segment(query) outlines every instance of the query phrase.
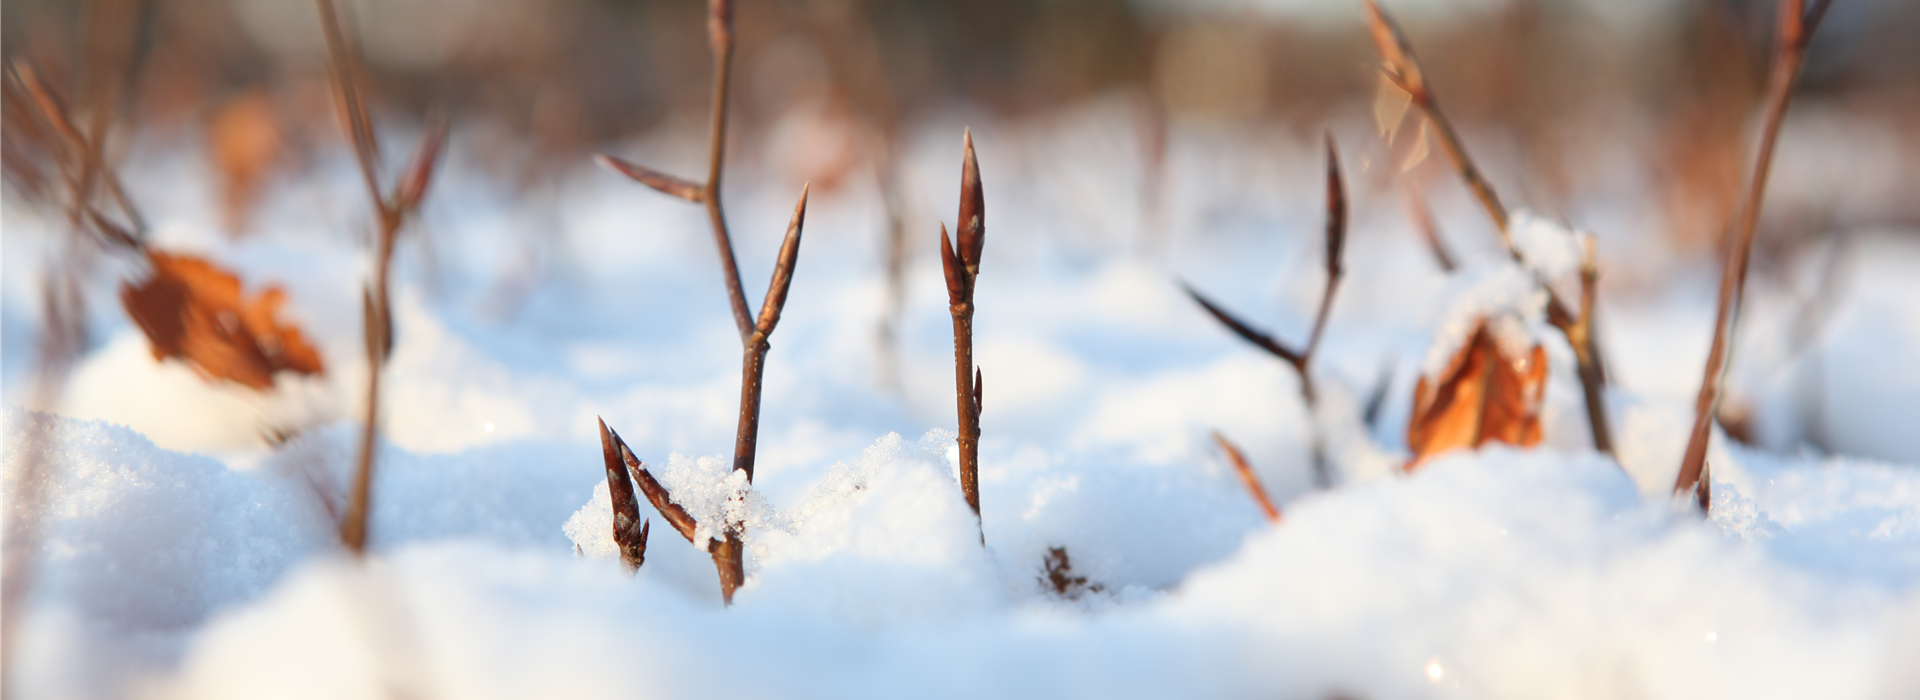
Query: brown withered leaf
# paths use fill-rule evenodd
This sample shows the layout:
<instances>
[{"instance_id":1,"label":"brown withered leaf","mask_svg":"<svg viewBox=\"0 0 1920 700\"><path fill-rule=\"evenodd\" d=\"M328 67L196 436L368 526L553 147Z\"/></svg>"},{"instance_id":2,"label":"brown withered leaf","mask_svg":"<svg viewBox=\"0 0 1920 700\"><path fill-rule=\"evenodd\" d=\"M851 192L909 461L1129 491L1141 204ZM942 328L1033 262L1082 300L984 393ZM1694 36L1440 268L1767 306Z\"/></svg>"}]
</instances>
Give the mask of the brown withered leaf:
<instances>
[{"instance_id":1,"label":"brown withered leaf","mask_svg":"<svg viewBox=\"0 0 1920 700\"><path fill-rule=\"evenodd\" d=\"M271 389L275 372L287 371L305 374L325 373L320 357L298 328L279 323L274 316L286 299L283 291L274 286L251 298L242 297L239 278L207 261L192 256L148 252L153 276L137 284L125 282L120 293L124 308L149 339L156 360L179 356L209 379L225 379L259 390Z\"/></svg>"},{"instance_id":2,"label":"brown withered leaf","mask_svg":"<svg viewBox=\"0 0 1920 700\"><path fill-rule=\"evenodd\" d=\"M1415 458L1403 469L1411 473L1431 457L1459 448L1476 448L1491 440L1523 447L1536 445L1543 439L1539 413L1547 376L1547 362L1544 349L1536 344L1525 357L1513 358L1504 353L1483 320L1465 345L1449 361L1437 385L1424 376L1417 385L1407 439Z\"/></svg>"}]
</instances>

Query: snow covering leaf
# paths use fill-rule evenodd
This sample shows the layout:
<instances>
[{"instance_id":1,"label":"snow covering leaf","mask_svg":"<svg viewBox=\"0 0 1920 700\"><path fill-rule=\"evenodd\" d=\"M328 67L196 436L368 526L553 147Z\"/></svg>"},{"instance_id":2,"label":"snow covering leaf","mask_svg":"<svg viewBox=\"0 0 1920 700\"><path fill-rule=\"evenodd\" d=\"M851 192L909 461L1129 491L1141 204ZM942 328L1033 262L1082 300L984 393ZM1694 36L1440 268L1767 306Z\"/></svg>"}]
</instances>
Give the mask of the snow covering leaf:
<instances>
[{"instance_id":1,"label":"snow covering leaf","mask_svg":"<svg viewBox=\"0 0 1920 700\"><path fill-rule=\"evenodd\" d=\"M1521 357L1511 357L1482 319L1468 342L1457 351L1440 374L1422 377L1416 386L1412 418L1409 423L1407 441L1415 457L1404 469L1411 472L1432 456L1459 448L1475 448L1492 440L1526 448L1538 444L1543 437L1539 413L1547 376L1547 363L1544 348L1536 344Z\"/></svg>"},{"instance_id":2,"label":"snow covering leaf","mask_svg":"<svg viewBox=\"0 0 1920 700\"><path fill-rule=\"evenodd\" d=\"M238 277L201 258L157 252L147 254L154 274L146 282L122 284L121 296L124 307L151 342L153 356L158 360L179 356L209 379L226 379L261 391L272 388L274 374L283 371L315 375L325 373L321 358L297 327L280 323L275 317L286 296L277 286L250 298L242 296Z\"/></svg>"}]
</instances>

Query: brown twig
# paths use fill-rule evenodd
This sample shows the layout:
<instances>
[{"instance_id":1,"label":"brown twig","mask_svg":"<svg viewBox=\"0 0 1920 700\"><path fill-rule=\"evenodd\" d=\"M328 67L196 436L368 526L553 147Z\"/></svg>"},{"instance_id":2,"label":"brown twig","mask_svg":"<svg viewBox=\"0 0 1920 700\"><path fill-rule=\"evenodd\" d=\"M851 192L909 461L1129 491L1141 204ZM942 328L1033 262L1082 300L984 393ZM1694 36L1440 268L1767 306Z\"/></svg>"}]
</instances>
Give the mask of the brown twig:
<instances>
[{"instance_id":1,"label":"brown twig","mask_svg":"<svg viewBox=\"0 0 1920 700\"><path fill-rule=\"evenodd\" d=\"M434 121L391 188L382 188L378 170L379 150L360 84L359 66L347 44L333 0L316 0L329 59L329 69L335 94L358 165L376 210L375 269L371 287L363 291L363 331L368 362L367 397L363 412L363 424L347 511L341 523L341 541L356 554L364 554L369 528L372 477L377 439L382 368L391 352L393 340L390 295L391 261L401 226L417 210L431 179L448 133L444 121Z\"/></svg>"},{"instance_id":2,"label":"brown twig","mask_svg":"<svg viewBox=\"0 0 1920 700\"><path fill-rule=\"evenodd\" d=\"M1272 337L1253 328L1204 296L1184 281L1179 283L1189 296L1225 326L1244 339L1267 351L1291 365L1299 378L1302 395L1311 412L1317 404L1317 395L1309 369L1311 361L1321 341L1336 291L1344 273L1342 260L1346 234L1347 204L1337 153L1331 135L1326 135L1327 173L1325 249L1326 282L1308 341L1302 350L1291 349ZM1331 473L1324 456L1319 434L1315 430L1313 467L1316 485L1324 489L1331 486Z\"/></svg>"},{"instance_id":3,"label":"brown twig","mask_svg":"<svg viewBox=\"0 0 1920 700\"><path fill-rule=\"evenodd\" d=\"M1260 482L1257 475L1241 451L1217 430L1211 433L1215 441L1237 473L1244 485L1270 522L1279 522L1283 517Z\"/></svg>"},{"instance_id":4,"label":"brown twig","mask_svg":"<svg viewBox=\"0 0 1920 700\"><path fill-rule=\"evenodd\" d=\"M1797 77L1812 37L1830 1L1816 0L1809 10L1802 0L1780 1L1776 45L1756 158L1747 188L1734 213L1734 224L1728 237L1715 318L1715 328L1696 404L1696 416L1675 484L1676 495L1694 491L1704 515L1710 508L1706 456L1713 417L1722 396L1732 349L1729 338L1737 322L1755 233L1775 146Z\"/></svg>"},{"instance_id":5,"label":"brown twig","mask_svg":"<svg viewBox=\"0 0 1920 700\"><path fill-rule=\"evenodd\" d=\"M1438 265L1444 273L1453 273L1459 267L1439 234L1438 228L1433 218L1418 184L1411 180L1403 181L1401 190L1406 208L1417 232L1426 244Z\"/></svg>"},{"instance_id":6,"label":"brown twig","mask_svg":"<svg viewBox=\"0 0 1920 700\"><path fill-rule=\"evenodd\" d=\"M743 361L740 410L733 462L735 469L743 470L751 484L756 453L762 379L769 337L783 308L797 256L807 196L804 190L782 246L770 286L757 319L750 313L721 203L721 178L723 169L734 37L732 0L708 0L708 31L714 66L707 180L695 183L602 153L595 158L599 163L662 193L705 206L726 282L731 310L743 345ZM735 590L743 583L743 550L738 523L728 523L725 540L710 549L720 577L723 597L730 605Z\"/></svg>"},{"instance_id":7,"label":"brown twig","mask_svg":"<svg viewBox=\"0 0 1920 700\"><path fill-rule=\"evenodd\" d=\"M976 155L969 129L964 133L964 155L959 209L956 223L957 247L942 223L940 248L943 270L949 295L954 338L959 467L961 487L965 500L978 518L980 514L978 479L978 443L980 435L981 394L979 384L982 374L973 361L973 334L974 296L984 245L984 202ZM984 527L982 523L982 540L984 544Z\"/></svg>"},{"instance_id":8,"label":"brown twig","mask_svg":"<svg viewBox=\"0 0 1920 700\"><path fill-rule=\"evenodd\" d=\"M76 128L63 101L43 82L29 64L17 60L7 64L6 76L7 99L31 103L35 109L16 113L22 119L32 119L33 123L7 126L25 126L28 133L21 136L46 138L43 148L52 156L65 184L68 199L65 205L70 223L76 231L90 231L111 243L137 251L145 248L146 222L127 195L116 172L104 166L97 139L104 137L104 127L100 127L100 136L91 139ZM102 214L93 201L95 180L102 183L108 195L129 223L125 227Z\"/></svg>"},{"instance_id":9,"label":"brown twig","mask_svg":"<svg viewBox=\"0 0 1920 700\"><path fill-rule=\"evenodd\" d=\"M1509 214L1492 186L1468 154L1458 133L1444 113L1416 58L1405 35L1375 0L1364 0L1371 36L1384 61L1381 72L1386 79L1409 96L1411 103L1419 108L1439 138L1440 145L1457 172L1494 223L1510 256L1518 263L1523 259L1509 232ZM1591 302L1583 303L1583 310L1577 311L1566 303L1551 286L1541 280L1540 285L1548 295L1547 320L1564 334L1575 351L1589 414L1589 427L1596 450L1610 454L1613 449L1604 400L1606 374L1590 319L1582 317L1591 309Z\"/></svg>"}]
</instances>

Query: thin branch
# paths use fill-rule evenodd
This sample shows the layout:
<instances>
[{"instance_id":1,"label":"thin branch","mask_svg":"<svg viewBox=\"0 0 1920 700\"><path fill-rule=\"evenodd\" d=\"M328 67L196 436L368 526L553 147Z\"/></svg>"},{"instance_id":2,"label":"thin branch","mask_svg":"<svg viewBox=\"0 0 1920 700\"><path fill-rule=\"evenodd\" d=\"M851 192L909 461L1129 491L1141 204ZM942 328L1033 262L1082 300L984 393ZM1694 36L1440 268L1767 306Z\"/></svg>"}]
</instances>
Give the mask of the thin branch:
<instances>
[{"instance_id":1,"label":"thin branch","mask_svg":"<svg viewBox=\"0 0 1920 700\"><path fill-rule=\"evenodd\" d=\"M769 339L778 322L787 297L798 255L808 199L808 188L803 187L803 192L791 218L761 310L744 352L741 391L733 467L746 473L747 481L752 482L757 450L757 438L766 355L770 348Z\"/></svg>"},{"instance_id":2,"label":"thin branch","mask_svg":"<svg viewBox=\"0 0 1920 700\"><path fill-rule=\"evenodd\" d=\"M332 0L317 0L329 64L329 70L338 104L346 124L358 164L370 196L384 213L388 206L384 199L377 170L379 159L377 142L359 86L359 71L351 49L347 45L336 8Z\"/></svg>"},{"instance_id":3,"label":"thin branch","mask_svg":"<svg viewBox=\"0 0 1920 700\"><path fill-rule=\"evenodd\" d=\"M145 220L126 194L117 173L110 168L96 167L98 147L76 128L65 104L54 91L42 82L30 64L16 60L7 65L7 86L15 98L24 98L34 104L40 124L32 129L49 129L59 141L47 144L67 185L69 200L66 205L70 223L77 231L91 230L111 242L139 250L144 249ZM93 180L102 181L107 191L131 225L132 231L113 223L102 214L93 202L92 187L87 183Z\"/></svg>"},{"instance_id":4,"label":"thin branch","mask_svg":"<svg viewBox=\"0 0 1920 700\"><path fill-rule=\"evenodd\" d=\"M1269 521L1277 523L1281 521L1282 517L1280 512L1271 500L1267 492L1260 482L1257 475L1240 450L1216 430L1211 435L1237 473L1241 481Z\"/></svg>"},{"instance_id":5,"label":"thin branch","mask_svg":"<svg viewBox=\"0 0 1920 700\"><path fill-rule=\"evenodd\" d=\"M1254 329L1208 299L1183 280L1177 282L1189 296L1230 330L1245 340L1267 351L1292 365L1297 369L1302 366L1303 356L1299 353L1282 345L1274 338Z\"/></svg>"},{"instance_id":6,"label":"thin branch","mask_svg":"<svg viewBox=\"0 0 1920 700\"><path fill-rule=\"evenodd\" d=\"M1329 132L1325 138L1327 162L1326 231L1326 283L1314 324L1305 349L1301 354L1302 379L1307 391L1311 392L1311 384L1304 371L1320 344L1336 291L1344 274L1343 255L1348 214L1347 202L1339 169L1339 160L1332 137Z\"/></svg>"},{"instance_id":7,"label":"thin branch","mask_svg":"<svg viewBox=\"0 0 1920 700\"><path fill-rule=\"evenodd\" d=\"M700 203L704 201L705 191L703 185L688 180L664 173L606 154L596 154L595 161L600 165L630 178L657 191L693 203Z\"/></svg>"},{"instance_id":8,"label":"thin branch","mask_svg":"<svg viewBox=\"0 0 1920 700\"><path fill-rule=\"evenodd\" d=\"M974 294L984 248L984 195L970 129L963 136L964 151L958 214L956 220L957 246L942 223L940 247L943 272L948 289L954 337L955 369L955 395L959 434L957 438L959 476L964 497L977 518L980 514L978 478L978 448L981 405L976 381L982 376L973 361L973 338ZM982 541L984 545L984 528L982 524Z\"/></svg>"},{"instance_id":9,"label":"thin branch","mask_svg":"<svg viewBox=\"0 0 1920 700\"><path fill-rule=\"evenodd\" d=\"M724 213L721 193L734 40L733 0L708 0L708 33L714 68L711 96L709 158L707 178L703 183L695 183L604 154L597 156L598 163L663 193L688 201L704 204L725 278L730 308L743 346L743 361L740 410L733 464L751 483L756 453L761 390L768 340L785 302L797 256L807 194L803 191L757 320L750 313ZM744 582L742 523L727 523L724 538L708 547L718 570L724 600L730 604L735 590ZM650 479L635 477L645 490ZM656 506L665 498L662 490ZM682 533L691 538L690 529Z\"/></svg>"},{"instance_id":10,"label":"thin branch","mask_svg":"<svg viewBox=\"0 0 1920 700\"><path fill-rule=\"evenodd\" d=\"M430 183L448 134L444 123L434 122L410 158L408 167L389 191L382 191L379 172L379 151L360 84L358 65L349 52L333 0L316 0L328 51L330 72L341 113L347 124L351 145L375 208L377 231L375 246L374 277L370 288L363 291L363 327L368 362L367 395L348 508L341 524L341 541L358 556L364 553L369 532L371 490L380 413L381 375L393 345L390 287L391 262L401 226L418 207Z\"/></svg>"},{"instance_id":11,"label":"thin branch","mask_svg":"<svg viewBox=\"0 0 1920 700\"><path fill-rule=\"evenodd\" d=\"M1418 184L1408 179L1401 189L1406 207L1417 232L1426 244L1438 265L1444 273L1452 273L1459 267L1440 237L1437 226L1431 215Z\"/></svg>"},{"instance_id":12,"label":"thin branch","mask_svg":"<svg viewBox=\"0 0 1920 700\"><path fill-rule=\"evenodd\" d=\"M1738 319L1757 224L1777 139L1798 75L1812 37L1829 3L1825 0L1817 0L1809 13L1801 0L1782 0L1779 7L1779 20L1775 56L1769 79L1766 105L1756 157L1747 188L1734 213L1734 225L1729 233L1716 312L1714 333L1696 403L1696 416L1675 484L1675 494L1695 491L1703 513L1709 510L1710 498L1707 494L1706 455L1713 417L1722 397L1732 350L1729 338Z\"/></svg>"},{"instance_id":13,"label":"thin branch","mask_svg":"<svg viewBox=\"0 0 1920 700\"><path fill-rule=\"evenodd\" d=\"M673 501L667 491L633 453L620 436L609 428L604 439L609 438L620 459L639 491L669 524L690 543L694 543L698 526L696 520L681 506Z\"/></svg>"},{"instance_id":14,"label":"thin branch","mask_svg":"<svg viewBox=\"0 0 1920 700\"><path fill-rule=\"evenodd\" d=\"M709 0L708 28L714 66L709 152L709 169L702 196L727 278L729 300L743 344L750 338L752 322L723 211L720 185L722 177L726 136L726 124L729 108L729 90L733 51L733 0Z\"/></svg>"}]
</instances>

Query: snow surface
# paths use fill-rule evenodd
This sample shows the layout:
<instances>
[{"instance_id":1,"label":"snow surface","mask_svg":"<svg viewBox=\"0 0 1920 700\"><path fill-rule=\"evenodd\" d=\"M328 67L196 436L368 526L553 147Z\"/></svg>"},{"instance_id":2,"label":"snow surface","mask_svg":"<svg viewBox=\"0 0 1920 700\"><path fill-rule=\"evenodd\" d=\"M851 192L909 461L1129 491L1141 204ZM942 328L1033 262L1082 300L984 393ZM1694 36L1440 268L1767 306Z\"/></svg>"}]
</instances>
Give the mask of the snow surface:
<instances>
[{"instance_id":1,"label":"snow surface","mask_svg":"<svg viewBox=\"0 0 1920 700\"><path fill-rule=\"evenodd\" d=\"M800 268L769 359L756 483L743 501L725 468L736 416L738 346L700 211L581 165L527 191L510 191L467 159L459 133L419 228L402 244L369 558L355 563L335 543L365 371L358 333L366 206L349 164L336 159L272 194L252 235L224 236L195 151L137 148L126 174L168 250L197 252L289 292L286 314L319 343L329 375L282 384L265 396L207 384L179 363L155 363L111 299L131 263L109 259L89 276L91 344L52 414L6 409L5 492L22 494L21 465L49 458L38 502L7 505L41 523L11 684L26 697L686 697L1901 698L1919 696L1920 508L1920 436L1904 424L1919 412L1920 288L1920 247L1907 231L1856 232L1833 313L1811 334L1793 330L1806 288L1754 283L1734 378L1758 413L1762 448L1713 442L1714 516L1703 523L1669 499L1707 341L1712 276L1701 267L1655 287L1603 289L1600 328L1611 371L1618 461L1592 454L1570 348L1540 325L1541 296L1527 273L1489 243L1454 277L1441 274L1403 222L1392 187L1355 175L1347 276L1313 369L1320 402L1310 413L1290 368L1231 337L1178 292L1176 274L1290 342L1306 336L1322 285L1317 146L1281 133L1177 129L1161 220L1105 204L1139 198L1135 117L1119 99L1029 122L974 125L991 213L976 323L985 397L981 520L960 499L952 453L951 339L931 232L952 209L960 124L927 124L905 150L909 221L921 222L893 352L873 340L887 296L876 262L882 221L868 183L815 191ZM1549 353L1544 446L1450 454L1410 477L1397 476L1413 385L1471 318L1491 313ZM595 416L604 417L704 524L731 515L747 522L747 581L732 609L721 608L711 562L656 517L646 567L630 578L613 558ZM60 217L8 202L0 311L6 400L26 403L43 262L58 252ZM729 171L730 215L749 296L760 292L799 182L751 160ZM1601 275L1692 270L1639 228L1600 218ZM1270 526L1209 444L1216 428L1243 446L1286 515ZM698 158L666 132L616 149L647 162ZM1080 584L1056 594L1042 563L1051 547L1066 547ZM1309 464L1318 430L1339 486L1311 491ZM1440 200L1438 212L1472 217L1471 203ZM295 435L274 450L262 430Z\"/></svg>"}]
</instances>

